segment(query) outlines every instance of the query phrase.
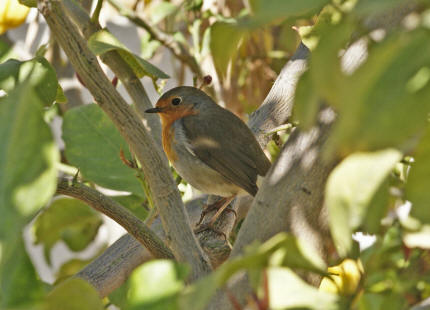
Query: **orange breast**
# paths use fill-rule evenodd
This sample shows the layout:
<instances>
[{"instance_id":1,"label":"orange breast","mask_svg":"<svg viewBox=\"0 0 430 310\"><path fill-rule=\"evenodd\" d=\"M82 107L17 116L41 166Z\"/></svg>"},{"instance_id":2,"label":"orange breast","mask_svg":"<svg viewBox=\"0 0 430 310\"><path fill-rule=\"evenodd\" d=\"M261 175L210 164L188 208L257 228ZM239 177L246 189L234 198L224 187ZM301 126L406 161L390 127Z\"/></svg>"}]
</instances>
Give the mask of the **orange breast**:
<instances>
[{"instance_id":1,"label":"orange breast","mask_svg":"<svg viewBox=\"0 0 430 310\"><path fill-rule=\"evenodd\" d=\"M172 128L173 121L166 124L164 123L166 122L162 121L162 142L163 148L167 156L168 160L172 162L177 160L177 155L173 149L172 145L174 142L174 137L173 126Z\"/></svg>"},{"instance_id":2,"label":"orange breast","mask_svg":"<svg viewBox=\"0 0 430 310\"><path fill-rule=\"evenodd\" d=\"M198 111L187 108L182 109L178 109L174 112L170 111L167 113L160 113L160 116L162 124L162 140L163 148L169 160L169 161L173 162L177 160L177 155L173 148L173 144L177 142L175 142L175 138L174 131L172 126L175 121L179 119L190 115L194 115L198 114Z\"/></svg>"}]
</instances>

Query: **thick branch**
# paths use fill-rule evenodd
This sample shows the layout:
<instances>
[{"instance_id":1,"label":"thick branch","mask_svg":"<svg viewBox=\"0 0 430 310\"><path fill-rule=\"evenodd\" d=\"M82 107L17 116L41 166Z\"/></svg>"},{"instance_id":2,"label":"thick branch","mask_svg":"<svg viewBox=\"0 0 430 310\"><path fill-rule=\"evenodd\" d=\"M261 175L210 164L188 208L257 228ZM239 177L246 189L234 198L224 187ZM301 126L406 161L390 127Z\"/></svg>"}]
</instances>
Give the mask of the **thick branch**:
<instances>
[{"instance_id":1,"label":"thick branch","mask_svg":"<svg viewBox=\"0 0 430 310\"><path fill-rule=\"evenodd\" d=\"M131 272L142 263L154 258L146 248L141 245L138 241L129 234L126 234L109 247L106 251L97 258L76 275L83 278L93 285L98 291L100 296L104 297L120 286L128 277ZM199 220L203 204L207 201L207 197L203 197L192 200L186 204L186 209L189 215L190 221L194 226ZM157 218L151 226L151 230L157 234L161 239L165 239L164 232L160 220ZM243 219L249 209L249 201L240 204L238 212L238 220Z\"/></svg>"},{"instance_id":2,"label":"thick branch","mask_svg":"<svg viewBox=\"0 0 430 310\"><path fill-rule=\"evenodd\" d=\"M90 283L97 290L100 297L103 298L119 287L125 282L133 270L144 262L153 258L153 256L134 238L129 234L126 234L120 238L98 257L92 262L74 276L82 278Z\"/></svg>"},{"instance_id":3,"label":"thick branch","mask_svg":"<svg viewBox=\"0 0 430 310\"><path fill-rule=\"evenodd\" d=\"M270 135L265 134L275 128L286 123L292 114L295 89L298 81L301 75L307 68L307 58L309 54L309 49L301 42L295 53L283 68L263 103L251 116L248 125L255 134L257 139L262 147L264 148L271 139Z\"/></svg>"},{"instance_id":4,"label":"thick branch","mask_svg":"<svg viewBox=\"0 0 430 310\"><path fill-rule=\"evenodd\" d=\"M119 224L132 235L142 244L146 247L153 256L157 258L163 258L174 259L173 253L170 250L156 234L146 226L143 222L114 200L104 195L98 191L80 183L73 183L69 180L64 178L59 178L57 186L57 193L73 197L86 203L96 210L108 216Z\"/></svg>"},{"instance_id":5,"label":"thick branch","mask_svg":"<svg viewBox=\"0 0 430 310\"><path fill-rule=\"evenodd\" d=\"M320 121L311 131L303 132L297 129L291 135L277 161L273 165L262 185L253 202L249 213L242 226L232 252L232 257L236 256L243 252L244 247L254 240L264 241L282 231L290 231L299 237L303 236L306 241L322 252L323 240L319 234L326 226L324 214L322 210L325 184L327 178L335 163L322 161L322 148L328 136L330 126L335 120L334 112L327 108L321 112Z\"/></svg>"},{"instance_id":6,"label":"thick branch","mask_svg":"<svg viewBox=\"0 0 430 310\"><path fill-rule=\"evenodd\" d=\"M39 1L39 10L43 15L56 39L65 52L76 71L92 94L95 100L111 119L134 152L142 165L142 169L152 191L155 204L157 205L166 235L166 240L179 261L187 262L192 268L191 280L196 279L209 272L211 268L206 256L200 247L192 231L179 193L170 173L165 156L161 152L138 118L132 111L104 74L99 65L96 58L89 50L84 39L79 34L77 30L65 14L61 2L52 0Z\"/></svg>"},{"instance_id":7,"label":"thick branch","mask_svg":"<svg viewBox=\"0 0 430 310\"><path fill-rule=\"evenodd\" d=\"M130 234L126 234L119 239L104 252L76 275L86 280L96 288L102 298L105 297L121 285L128 277L133 270L144 262L154 258L148 250L144 247L134 238ZM186 207L192 223L197 223L201 210L201 206L207 198L199 198L187 203ZM159 219L156 219L151 226L151 230L157 234L161 239L165 239L163 228Z\"/></svg>"}]
</instances>

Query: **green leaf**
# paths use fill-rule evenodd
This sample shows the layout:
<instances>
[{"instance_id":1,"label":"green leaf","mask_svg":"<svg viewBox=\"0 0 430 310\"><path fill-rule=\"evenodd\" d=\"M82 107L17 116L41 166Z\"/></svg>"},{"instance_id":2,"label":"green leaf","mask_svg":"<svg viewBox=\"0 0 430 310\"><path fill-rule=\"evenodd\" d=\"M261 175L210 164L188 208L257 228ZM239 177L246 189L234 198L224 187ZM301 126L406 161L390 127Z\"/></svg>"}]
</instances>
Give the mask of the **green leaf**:
<instances>
[{"instance_id":1,"label":"green leaf","mask_svg":"<svg viewBox=\"0 0 430 310\"><path fill-rule=\"evenodd\" d=\"M405 33L396 33L370 50L367 61L362 65L350 76L345 77L339 91L340 97L338 109L339 115L338 120L327 143L327 155L337 154L345 155L358 150L373 150L390 147L398 147L405 149L410 147L412 137L424 129L427 123L427 115L430 109L430 51L429 30L418 29Z\"/></svg>"},{"instance_id":2,"label":"green leaf","mask_svg":"<svg viewBox=\"0 0 430 310\"><path fill-rule=\"evenodd\" d=\"M340 100L339 89L342 87L345 76L341 71L341 65L339 55L340 51L344 48L350 40L351 35L356 29L355 24L347 18L343 18L338 9L328 4L319 15L315 26L301 26L299 32L307 47L313 50L310 55L309 68L301 77L298 83L295 95L294 116L299 120L300 126L306 130L311 128L314 124L316 120L320 105L323 100L335 107L340 105Z\"/></svg>"},{"instance_id":3,"label":"green leaf","mask_svg":"<svg viewBox=\"0 0 430 310\"><path fill-rule=\"evenodd\" d=\"M212 25L211 29L210 40L210 48L214 61L216 69L220 72L222 76L226 76L228 65L231 59L234 59L237 53L241 40L245 34L245 30L238 25L236 21L224 21L222 22L216 22Z\"/></svg>"},{"instance_id":4,"label":"green leaf","mask_svg":"<svg viewBox=\"0 0 430 310\"><path fill-rule=\"evenodd\" d=\"M380 0L376 1L372 0L360 0L354 8L355 9L351 12L355 15L360 18L365 16L374 15L382 13L386 13L388 11L392 9L397 8L402 4L403 0Z\"/></svg>"},{"instance_id":5,"label":"green leaf","mask_svg":"<svg viewBox=\"0 0 430 310\"><path fill-rule=\"evenodd\" d=\"M269 153L271 158L273 162L275 162L279 155L281 150L279 146L278 146L274 140L270 140L267 145L266 148Z\"/></svg>"},{"instance_id":6,"label":"green leaf","mask_svg":"<svg viewBox=\"0 0 430 310\"><path fill-rule=\"evenodd\" d=\"M320 35L317 46L312 52L310 58L309 70L312 83L319 97L324 99L330 104L335 107L339 106L345 98L341 98L339 89L343 86L345 76L341 71L341 65L339 56L340 50L344 48L350 40L352 32L357 30L355 26L351 21L344 19L336 24L332 24L331 20L327 21L331 15L331 10L328 8L323 11L319 19L312 32Z\"/></svg>"},{"instance_id":7,"label":"green leaf","mask_svg":"<svg viewBox=\"0 0 430 310\"><path fill-rule=\"evenodd\" d=\"M184 286L184 281L188 273L188 268L169 260L156 260L145 264L133 271L130 280L128 295L128 305L125 309L146 309L150 310L161 309L159 310L177 309L177 296Z\"/></svg>"},{"instance_id":8,"label":"green leaf","mask_svg":"<svg viewBox=\"0 0 430 310\"><path fill-rule=\"evenodd\" d=\"M44 244L45 256L50 263L49 255L51 249L57 241L62 240L66 243L71 250L76 251L82 251L91 243L97 234L99 228L103 222L100 214L92 209L84 203L78 200L70 198L60 198L56 200L38 216L34 224L35 238L35 244Z\"/></svg>"},{"instance_id":9,"label":"green leaf","mask_svg":"<svg viewBox=\"0 0 430 310\"><path fill-rule=\"evenodd\" d=\"M155 5L152 5L149 10L149 15L153 24L157 24L163 20L167 17L173 14L178 11L178 7L175 5L169 2L165 1L160 1L162 2L156 2Z\"/></svg>"},{"instance_id":10,"label":"green leaf","mask_svg":"<svg viewBox=\"0 0 430 310\"><path fill-rule=\"evenodd\" d=\"M62 87L58 83L57 90L55 101L58 103L67 103L67 98L64 93Z\"/></svg>"},{"instance_id":11,"label":"green leaf","mask_svg":"<svg viewBox=\"0 0 430 310\"><path fill-rule=\"evenodd\" d=\"M146 208L145 207L145 199L139 196L135 195L123 195L121 196L111 196L109 197L113 199L129 210L136 216L143 221L145 220L148 214L148 212Z\"/></svg>"},{"instance_id":12,"label":"green leaf","mask_svg":"<svg viewBox=\"0 0 430 310\"><path fill-rule=\"evenodd\" d=\"M384 228L381 226L381 221L387 214L389 206L389 201L390 197L389 193L390 185L390 178L386 178L379 186L373 196L367 207L367 212L362 222L362 228L364 232L371 234L375 234L380 233L380 230Z\"/></svg>"},{"instance_id":13,"label":"green leaf","mask_svg":"<svg viewBox=\"0 0 430 310\"><path fill-rule=\"evenodd\" d=\"M42 309L37 307L41 305L42 301L45 294L44 285L39 279L33 266L26 252L21 234L17 234L9 236L5 243L0 242L0 309Z\"/></svg>"},{"instance_id":14,"label":"green leaf","mask_svg":"<svg viewBox=\"0 0 430 310\"><path fill-rule=\"evenodd\" d=\"M73 276L80 271L86 266L93 260L93 258L87 259L80 259L74 258L76 259L71 259L64 263L56 273L55 275L57 283L62 281L72 276ZM98 254L94 255L98 257Z\"/></svg>"},{"instance_id":15,"label":"green leaf","mask_svg":"<svg viewBox=\"0 0 430 310\"><path fill-rule=\"evenodd\" d=\"M20 229L18 221L33 214L37 210L48 202L56 190L57 174L55 166L59 159L59 153L55 145L50 128L44 121L42 106L32 87L27 83L18 86L5 97L0 99L0 140L2 144L0 151L0 215L0 239L4 234L8 234Z\"/></svg>"},{"instance_id":16,"label":"green leaf","mask_svg":"<svg viewBox=\"0 0 430 310\"><path fill-rule=\"evenodd\" d=\"M202 9L201 8L203 4L203 0L186 0L185 3L185 9L188 10L198 11Z\"/></svg>"},{"instance_id":17,"label":"green leaf","mask_svg":"<svg viewBox=\"0 0 430 310\"><path fill-rule=\"evenodd\" d=\"M267 270L268 283L270 298L269 296L270 309L327 309L338 309L336 295L320 291L306 283L301 278L288 268L272 267Z\"/></svg>"},{"instance_id":18,"label":"green leaf","mask_svg":"<svg viewBox=\"0 0 430 310\"><path fill-rule=\"evenodd\" d=\"M186 289L182 291L178 299L179 305L179 309L198 310L204 309L214 295L217 289L223 285L226 280L222 279L222 275L220 271L215 271L199 280L191 286L186 287Z\"/></svg>"},{"instance_id":19,"label":"green leaf","mask_svg":"<svg viewBox=\"0 0 430 310\"><path fill-rule=\"evenodd\" d=\"M358 309L363 310L383 309L381 307L384 299L383 295L365 292L362 297L358 300Z\"/></svg>"},{"instance_id":20,"label":"green leaf","mask_svg":"<svg viewBox=\"0 0 430 310\"><path fill-rule=\"evenodd\" d=\"M392 292L392 293L385 295L384 298L383 302L380 309L386 309L399 310L406 309L408 304L407 300L404 295L396 292Z\"/></svg>"},{"instance_id":21,"label":"green leaf","mask_svg":"<svg viewBox=\"0 0 430 310\"><path fill-rule=\"evenodd\" d=\"M319 255L315 249L309 246L309 244L298 239L294 236L290 234L279 234L277 238L282 238L281 248L274 252L270 260L270 265L275 266L286 266L292 268L296 268L319 273L324 274L327 267L323 259Z\"/></svg>"},{"instance_id":22,"label":"green leaf","mask_svg":"<svg viewBox=\"0 0 430 310\"><path fill-rule=\"evenodd\" d=\"M94 287L84 280L80 278L72 278L61 283L51 291L47 298L47 305L46 310L56 310L60 309L65 310L104 310L104 306L102 300L99 298L98 293Z\"/></svg>"},{"instance_id":23,"label":"green leaf","mask_svg":"<svg viewBox=\"0 0 430 310\"><path fill-rule=\"evenodd\" d=\"M430 223L430 210L429 210L430 194L430 126L427 126L425 133L416 149L414 156L415 162L412 167L409 174L405 189L406 199L412 202L412 206L411 215L416 218L425 223Z\"/></svg>"},{"instance_id":24,"label":"green leaf","mask_svg":"<svg viewBox=\"0 0 430 310\"><path fill-rule=\"evenodd\" d=\"M12 47L9 43L5 41L3 37L0 36L0 64L8 59L13 57L14 53Z\"/></svg>"},{"instance_id":25,"label":"green leaf","mask_svg":"<svg viewBox=\"0 0 430 310\"><path fill-rule=\"evenodd\" d=\"M317 13L325 5L331 1L327 0L306 0L296 1L274 0L250 0L249 2L253 13L252 22L253 26L262 25L281 19L285 19L293 17L309 17Z\"/></svg>"},{"instance_id":26,"label":"green leaf","mask_svg":"<svg viewBox=\"0 0 430 310\"><path fill-rule=\"evenodd\" d=\"M25 5L29 7L33 7L37 8L37 0L18 0L20 4L21 4Z\"/></svg>"},{"instance_id":27,"label":"green leaf","mask_svg":"<svg viewBox=\"0 0 430 310\"><path fill-rule=\"evenodd\" d=\"M104 187L122 191L127 191L144 196L142 188L135 174L134 170L126 166L120 159L120 149L124 151L126 157L130 159L131 157L127 144L111 121L96 104L91 104L78 107L67 111L64 116L63 127L63 136L66 146L65 153L69 162L79 168L85 178L94 182Z\"/></svg>"},{"instance_id":28,"label":"green leaf","mask_svg":"<svg viewBox=\"0 0 430 310\"><path fill-rule=\"evenodd\" d=\"M136 74L140 77L147 75L153 79L157 79L158 78L163 79L167 79L171 77L165 73L142 58L138 56L134 55L134 57L141 69L139 70L135 70ZM122 51L121 50L120 55L125 59L126 57L126 53ZM134 64L135 63L131 60L127 62Z\"/></svg>"},{"instance_id":29,"label":"green leaf","mask_svg":"<svg viewBox=\"0 0 430 310\"><path fill-rule=\"evenodd\" d=\"M241 270L246 269L254 271L265 268L269 265L284 266L288 266L312 271L316 271L321 274L324 273L325 265L322 259L317 255L315 251L304 244L291 235L286 233L279 233L260 246L251 246L244 256L236 258L222 265L214 272L186 288L182 293L179 300L180 304L180 309L197 310L205 307L218 288L225 284L234 274Z\"/></svg>"},{"instance_id":30,"label":"green leaf","mask_svg":"<svg viewBox=\"0 0 430 310\"><path fill-rule=\"evenodd\" d=\"M155 82L158 78L162 79L166 79L170 78L167 74L140 57L132 53L115 37L111 33L106 30L100 30L91 36L88 41L88 45L92 52L97 55L100 55L113 50L118 51L120 55L128 64L139 78L141 78L144 76L149 76Z\"/></svg>"},{"instance_id":31,"label":"green leaf","mask_svg":"<svg viewBox=\"0 0 430 310\"><path fill-rule=\"evenodd\" d=\"M340 255L344 256L351 252L352 248L352 234L354 230L361 226L369 211L369 207L376 193L396 164L401 158L401 154L398 150L390 149L372 153L358 153L350 155L345 159L333 170L328 179L326 187L326 202L329 212L329 220L331 233ZM385 208L385 205L373 205L372 208ZM382 215L380 211L379 216Z\"/></svg>"},{"instance_id":32,"label":"green leaf","mask_svg":"<svg viewBox=\"0 0 430 310\"><path fill-rule=\"evenodd\" d=\"M141 57L145 59L150 59L161 45L162 44L158 41L150 39L152 38L150 34L147 31L143 32L140 38L141 38Z\"/></svg>"},{"instance_id":33,"label":"green leaf","mask_svg":"<svg viewBox=\"0 0 430 310\"><path fill-rule=\"evenodd\" d=\"M110 302L116 306L120 309L126 309L126 308L128 304L128 296L127 296L130 286L130 278L128 278L121 286L116 289L111 293L110 293L108 297Z\"/></svg>"},{"instance_id":34,"label":"green leaf","mask_svg":"<svg viewBox=\"0 0 430 310\"><path fill-rule=\"evenodd\" d=\"M7 94L20 84L26 81L29 85L35 89L35 93L42 104L46 106L52 104L56 98L59 85L57 79L56 73L54 69L46 59L42 57L37 57L31 60L22 62L14 59L11 59L1 64L0 65L0 89L3 89Z\"/></svg>"},{"instance_id":35,"label":"green leaf","mask_svg":"<svg viewBox=\"0 0 430 310\"><path fill-rule=\"evenodd\" d=\"M380 281L390 281L385 275L381 276L379 275L386 272L384 271L398 265L399 257L404 258L403 248L402 233L398 226L390 226L382 237L377 239L373 245L361 252L360 258L363 264L364 269L367 275L366 286L371 286L373 282L376 283Z\"/></svg>"},{"instance_id":36,"label":"green leaf","mask_svg":"<svg viewBox=\"0 0 430 310\"><path fill-rule=\"evenodd\" d=\"M293 109L293 115L294 119L299 121L299 126L305 130L310 129L314 124L317 118L318 113L320 105L320 101L318 96L315 90L311 79L311 75L309 71L305 71L298 82L295 93L294 98L295 101Z\"/></svg>"}]
</instances>

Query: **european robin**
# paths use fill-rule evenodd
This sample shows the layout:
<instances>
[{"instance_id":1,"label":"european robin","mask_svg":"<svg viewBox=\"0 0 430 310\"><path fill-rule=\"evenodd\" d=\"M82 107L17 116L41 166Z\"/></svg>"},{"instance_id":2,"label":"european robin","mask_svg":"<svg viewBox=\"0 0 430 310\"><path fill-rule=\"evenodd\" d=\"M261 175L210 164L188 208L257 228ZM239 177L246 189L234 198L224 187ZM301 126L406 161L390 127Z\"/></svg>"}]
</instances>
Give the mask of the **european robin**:
<instances>
[{"instance_id":1,"label":"european robin","mask_svg":"<svg viewBox=\"0 0 430 310\"><path fill-rule=\"evenodd\" d=\"M154 108L146 110L147 113L159 113L162 124L162 140L163 148L170 162L181 177L197 189L205 193L225 197L220 208L220 203L216 203L220 211L210 221L211 226L221 212L235 196L248 193L253 196L258 192L257 177L265 175L270 167L270 163L248 126L237 116L216 104L206 93L197 88L185 86L170 89L160 97ZM200 231L208 228L204 227Z\"/></svg>"}]
</instances>

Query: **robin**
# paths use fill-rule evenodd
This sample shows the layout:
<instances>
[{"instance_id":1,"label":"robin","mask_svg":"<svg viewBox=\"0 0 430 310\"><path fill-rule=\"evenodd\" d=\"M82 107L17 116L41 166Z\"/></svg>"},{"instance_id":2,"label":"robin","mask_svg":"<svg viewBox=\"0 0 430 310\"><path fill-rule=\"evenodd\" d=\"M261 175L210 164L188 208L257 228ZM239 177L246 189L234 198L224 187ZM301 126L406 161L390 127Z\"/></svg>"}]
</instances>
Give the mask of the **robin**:
<instances>
[{"instance_id":1,"label":"robin","mask_svg":"<svg viewBox=\"0 0 430 310\"><path fill-rule=\"evenodd\" d=\"M205 193L225 197L212 205L207 207L203 213L198 225L209 210L219 209L207 225L197 228L196 232L210 228L220 214L237 195L249 194L255 196L258 190L256 177L265 175L269 169L271 164L249 128L241 119L229 111L219 106L204 92L197 88L185 86L170 89L160 97L155 107L144 111L148 113L159 113L162 124L162 142L163 148L169 160L180 176L194 187Z\"/></svg>"}]
</instances>

